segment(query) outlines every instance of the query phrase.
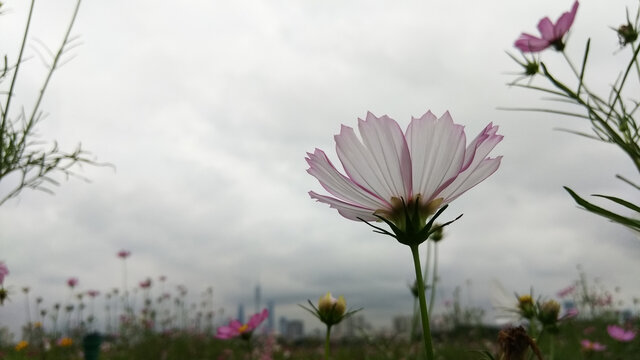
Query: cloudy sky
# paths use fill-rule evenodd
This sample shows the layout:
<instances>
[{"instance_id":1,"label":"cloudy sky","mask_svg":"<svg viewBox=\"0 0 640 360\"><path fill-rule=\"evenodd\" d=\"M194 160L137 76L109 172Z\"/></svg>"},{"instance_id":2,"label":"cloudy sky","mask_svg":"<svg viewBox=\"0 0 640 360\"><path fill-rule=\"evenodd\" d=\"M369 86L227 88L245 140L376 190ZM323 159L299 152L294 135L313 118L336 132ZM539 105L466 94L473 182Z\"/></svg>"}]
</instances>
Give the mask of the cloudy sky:
<instances>
[{"instance_id":1,"label":"cloudy sky","mask_svg":"<svg viewBox=\"0 0 640 360\"><path fill-rule=\"evenodd\" d=\"M439 303L451 298L454 287L462 286L465 300L488 307L492 279L498 279L508 291L529 291L550 297L577 277L577 264L608 287L621 286L621 300L640 295L637 273L640 243L636 234L577 208L561 186L568 185L581 194L605 193L637 201L637 192L614 178L617 173L638 180L631 163L616 147L554 130L558 127L590 131L585 121L546 114L502 111L498 107L557 105L539 101L542 94L506 86L520 70L504 51L519 55L511 45L522 30L537 34L536 23L545 14L555 19L570 8L572 1L295 1L200 1L174 2L113 0L83 2L74 31L80 45L69 52L70 61L55 74L42 107L48 115L38 128L40 140L70 151L79 143L99 161L113 164L116 168L87 166L75 169L91 183L73 178L57 187L55 196L28 190L0 207L0 257L12 271L5 284L13 289L12 300L0 309L0 324L24 323L24 299L19 289L29 285L32 297L43 296L45 307L67 298L66 278L79 276L79 289L108 291L122 285L122 265L115 253L122 248L133 252L128 262L129 286L148 277L168 276L167 287L185 284L194 298L213 285L215 306L225 308L220 321L235 313L238 302L253 312L253 288L261 283L263 300L275 300L277 316L303 319L313 328L312 318L296 306L329 291L346 296L349 305L365 308L364 315L377 326L390 326L391 316L411 313L412 300L407 289L413 270L409 249L361 224L341 218L334 209L310 200L307 191L325 192L306 171L305 154L317 147L325 150L337 164L333 138L343 124L353 127L369 110L377 115L388 114L403 126L429 109L439 116L448 109L456 122L465 125L468 140L490 122L498 124L504 139L491 154L505 156L498 172L454 202L443 217L465 216L449 228L440 248ZM577 63L590 36L592 59L586 78L603 95L629 56L628 48L621 51L611 27L624 22L626 4L634 13L637 1L582 1L566 51ZM41 42L55 50L61 40L75 1L38 2L13 109L30 109L47 71L37 53L46 54ZM27 12L24 1L6 1L0 23L0 47L14 60ZM547 50L541 58L564 79L572 77L560 54ZM2 180L0 195L7 192L13 179Z\"/></svg>"}]
</instances>

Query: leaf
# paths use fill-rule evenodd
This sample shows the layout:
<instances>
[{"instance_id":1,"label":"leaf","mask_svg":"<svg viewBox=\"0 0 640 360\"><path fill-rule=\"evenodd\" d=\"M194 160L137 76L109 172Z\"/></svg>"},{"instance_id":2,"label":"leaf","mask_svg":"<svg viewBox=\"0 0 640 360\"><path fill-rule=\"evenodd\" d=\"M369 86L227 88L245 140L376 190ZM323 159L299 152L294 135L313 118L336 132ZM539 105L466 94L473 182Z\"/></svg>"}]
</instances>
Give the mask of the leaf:
<instances>
[{"instance_id":1,"label":"leaf","mask_svg":"<svg viewBox=\"0 0 640 360\"><path fill-rule=\"evenodd\" d=\"M574 201L586 209L586 210L599 215L607 218L613 221L639 231L640 231L640 220L625 217L590 203L579 196L573 191L569 188L565 186L564 189L573 197Z\"/></svg>"}]
</instances>

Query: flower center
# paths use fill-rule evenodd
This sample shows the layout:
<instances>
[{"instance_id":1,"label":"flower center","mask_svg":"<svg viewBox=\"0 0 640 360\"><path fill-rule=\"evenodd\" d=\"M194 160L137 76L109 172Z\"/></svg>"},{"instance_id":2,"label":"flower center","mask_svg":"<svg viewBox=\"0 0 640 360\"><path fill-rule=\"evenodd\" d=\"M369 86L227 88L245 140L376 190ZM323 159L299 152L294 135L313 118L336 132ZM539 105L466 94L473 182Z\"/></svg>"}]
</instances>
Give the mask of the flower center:
<instances>
[{"instance_id":1,"label":"flower center","mask_svg":"<svg viewBox=\"0 0 640 360\"><path fill-rule=\"evenodd\" d=\"M247 331L248 327L248 326L249 325L245 324L241 326L238 330L239 333L241 334Z\"/></svg>"}]
</instances>

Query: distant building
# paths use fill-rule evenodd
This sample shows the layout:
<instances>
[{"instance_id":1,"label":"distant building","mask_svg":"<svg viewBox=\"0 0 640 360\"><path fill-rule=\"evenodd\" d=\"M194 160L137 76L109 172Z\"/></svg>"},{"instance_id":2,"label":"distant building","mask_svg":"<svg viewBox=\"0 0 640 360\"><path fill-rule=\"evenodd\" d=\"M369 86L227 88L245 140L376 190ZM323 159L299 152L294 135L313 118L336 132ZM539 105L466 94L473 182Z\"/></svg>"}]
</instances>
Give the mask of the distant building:
<instances>
[{"instance_id":1,"label":"distant building","mask_svg":"<svg viewBox=\"0 0 640 360\"><path fill-rule=\"evenodd\" d=\"M267 303L267 308L269 313L266 326L268 332L272 332L275 331L275 304L273 300L269 300Z\"/></svg>"},{"instance_id":2,"label":"distant building","mask_svg":"<svg viewBox=\"0 0 640 360\"><path fill-rule=\"evenodd\" d=\"M394 333L400 335L409 335L411 331L411 327L413 322L412 316L402 315L397 315L392 320L392 328Z\"/></svg>"},{"instance_id":3,"label":"distant building","mask_svg":"<svg viewBox=\"0 0 640 360\"><path fill-rule=\"evenodd\" d=\"M244 324L245 322L245 317L244 306L241 302L238 306L238 315L237 317L238 321L239 321Z\"/></svg>"},{"instance_id":4,"label":"distant building","mask_svg":"<svg viewBox=\"0 0 640 360\"><path fill-rule=\"evenodd\" d=\"M291 320L287 321L286 325L285 332L280 334L288 340L296 340L300 339L304 337L304 325L302 320L296 320Z\"/></svg>"},{"instance_id":5,"label":"distant building","mask_svg":"<svg viewBox=\"0 0 640 360\"><path fill-rule=\"evenodd\" d=\"M372 324L368 323L363 315L356 315L348 318L344 320L332 329L332 334L337 338L343 337L352 338L360 336L363 331L368 332L372 330Z\"/></svg>"},{"instance_id":6,"label":"distant building","mask_svg":"<svg viewBox=\"0 0 640 360\"><path fill-rule=\"evenodd\" d=\"M289 341L293 340L297 340L304 337L304 326L303 321L295 319L293 320L289 320L284 317L280 317L279 322L279 332L282 337Z\"/></svg>"}]
</instances>

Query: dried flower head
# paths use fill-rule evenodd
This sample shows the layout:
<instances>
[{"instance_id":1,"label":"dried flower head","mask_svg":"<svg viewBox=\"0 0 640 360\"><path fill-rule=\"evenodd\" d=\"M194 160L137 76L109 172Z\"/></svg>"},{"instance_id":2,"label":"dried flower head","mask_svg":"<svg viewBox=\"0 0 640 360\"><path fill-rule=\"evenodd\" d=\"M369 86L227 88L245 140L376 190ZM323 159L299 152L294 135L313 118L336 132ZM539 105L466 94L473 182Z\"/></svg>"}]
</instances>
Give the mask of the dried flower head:
<instances>
[{"instance_id":1,"label":"dried flower head","mask_svg":"<svg viewBox=\"0 0 640 360\"><path fill-rule=\"evenodd\" d=\"M512 327L501 330L498 335L498 342L500 350L500 359L509 360L522 360L526 359L526 355L529 348L532 350L539 360L542 360L542 356L538 347L534 340L530 337L522 326L514 328Z\"/></svg>"}]
</instances>

